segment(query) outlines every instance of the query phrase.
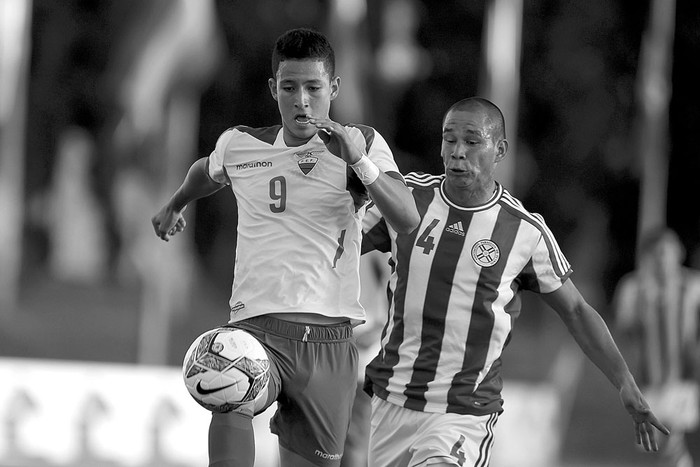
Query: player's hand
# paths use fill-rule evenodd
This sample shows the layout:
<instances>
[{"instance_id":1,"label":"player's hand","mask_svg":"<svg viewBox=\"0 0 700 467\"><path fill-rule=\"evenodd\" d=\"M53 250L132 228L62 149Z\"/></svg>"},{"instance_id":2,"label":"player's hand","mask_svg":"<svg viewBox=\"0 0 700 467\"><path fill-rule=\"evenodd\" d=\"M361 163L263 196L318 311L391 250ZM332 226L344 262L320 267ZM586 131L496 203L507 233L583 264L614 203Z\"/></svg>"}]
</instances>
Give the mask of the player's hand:
<instances>
[{"instance_id":1,"label":"player's hand","mask_svg":"<svg viewBox=\"0 0 700 467\"><path fill-rule=\"evenodd\" d=\"M670 430L660 422L650 409L648 404L637 387L623 386L620 391L620 395L623 404L632 417L634 422L636 443L641 446L647 451L658 451L658 446L656 429L666 435L670 435Z\"/></svg>"},{"instance_id":2,"label":"player's hand","mask_svg":"<svg viewBox=\"0 0 700 467\"><path fill-rule=\"evenodd\" d=\"M167 242L171 237L184 230L186 226L186 222L183 216L185 209L184 207L181 211L175 211L166 205L155 215L151 219L156 235L163 240Z\"/></svg>"},{"instance_id":3,"label":"player's hand","mask_svg":"<svg viewBox=\"0 0 700 467\"><path fill-rule=\"evenodd\" d=\"M344 160L349 165L353 164L359 161L362 155L362 152L352 141L344 126L329 119L318 118L310 117L308 123L313 125L319 130L318 134L330 152Z\"/></svg>"}]
</instances>

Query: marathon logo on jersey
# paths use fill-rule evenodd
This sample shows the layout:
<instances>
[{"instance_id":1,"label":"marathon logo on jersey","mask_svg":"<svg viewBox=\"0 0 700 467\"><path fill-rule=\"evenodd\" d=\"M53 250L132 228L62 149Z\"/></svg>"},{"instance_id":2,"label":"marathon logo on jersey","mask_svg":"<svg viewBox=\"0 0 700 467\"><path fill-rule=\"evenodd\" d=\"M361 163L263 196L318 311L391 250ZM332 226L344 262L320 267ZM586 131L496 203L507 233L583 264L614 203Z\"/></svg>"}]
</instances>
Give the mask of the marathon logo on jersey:
<instances>
[{"instance_id":1,"label":"marathon logo on jersey","mask_svg":"<svg viewBox=\"0 0 700 467\"><path fill-rule=\"evenodd\" d=\"M306 175L315 167L318 161L317 154L323 153L323 150L303 150L294 154L299 158L298 165L301 171Z\"/></svg>"},{"instance_id":2,"label":"marathon logo on jersey","mask_svg":"<svg viewBox=\"0 0 700 467\"><path fill-rule=\"evenodd\" d=\"M236 170L241 170L259 168L268 168L273 166L272 161L252 161L250 162L245 162L240 164L236 164L235 167Z\"/></svg>"},{"instance_id":3,"label":"marathon logo on jersey","mask_svg":"<svg viewBox=\"0 0 700 467\"><path fill-rule=\"evenodd\" d=\"M498 261L500 257L500 251L497 245L492 240L484 239L475 243L472 248L471 253L472 258L476 264L482 267L490 267L495 265Z\"/></svg>"},{"instance_id":4,"label":"marathon logo on jersey","mask_svg":"<svg viewBox=\"0 0 700 467\"><path fill-rule=\"evenodd\" d=\"M462 221L459 221L445 228L446 233L447 232L462 236L465 236L465 233L463 227Z\"/></svg>"}]
</instances>

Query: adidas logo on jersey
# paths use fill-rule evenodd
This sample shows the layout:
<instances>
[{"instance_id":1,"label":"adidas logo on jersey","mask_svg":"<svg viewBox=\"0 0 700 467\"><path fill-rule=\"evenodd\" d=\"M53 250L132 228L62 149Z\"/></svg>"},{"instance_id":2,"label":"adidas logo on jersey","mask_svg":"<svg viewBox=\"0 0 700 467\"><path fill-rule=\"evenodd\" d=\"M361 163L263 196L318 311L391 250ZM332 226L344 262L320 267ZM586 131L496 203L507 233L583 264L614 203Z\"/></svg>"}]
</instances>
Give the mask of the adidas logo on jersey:
<instances>
[{"instance_id":1,"label":"adidas logo on jersey","mask_svg":"<svg viewBox=\"0 0 700 467\"><path fill-rule=\"evenodd\" d=\"M463 228L462 221L458 221L458 222L446 227L444 231L462 236L466 236Z\"/></svg>"}]
</instances>

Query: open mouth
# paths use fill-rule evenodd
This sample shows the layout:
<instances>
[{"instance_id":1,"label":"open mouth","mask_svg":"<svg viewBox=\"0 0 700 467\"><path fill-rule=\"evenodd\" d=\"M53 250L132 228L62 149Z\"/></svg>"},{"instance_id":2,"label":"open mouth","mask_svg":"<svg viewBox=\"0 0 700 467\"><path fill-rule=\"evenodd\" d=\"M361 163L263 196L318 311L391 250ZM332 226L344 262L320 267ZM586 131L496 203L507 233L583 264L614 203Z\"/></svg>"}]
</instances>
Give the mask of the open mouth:
<instances>
[{"instance_id":1,"label":"open mouth","mask_svg":"<svg viewBox=\"0 0 700 467\"><path fill-rule=\"evenodd\" d=\"M297 115L295 118L295 120L298 124L307 125L309 124L309 118L311 118L307 115Z\"/></svg>"}]
</instances>

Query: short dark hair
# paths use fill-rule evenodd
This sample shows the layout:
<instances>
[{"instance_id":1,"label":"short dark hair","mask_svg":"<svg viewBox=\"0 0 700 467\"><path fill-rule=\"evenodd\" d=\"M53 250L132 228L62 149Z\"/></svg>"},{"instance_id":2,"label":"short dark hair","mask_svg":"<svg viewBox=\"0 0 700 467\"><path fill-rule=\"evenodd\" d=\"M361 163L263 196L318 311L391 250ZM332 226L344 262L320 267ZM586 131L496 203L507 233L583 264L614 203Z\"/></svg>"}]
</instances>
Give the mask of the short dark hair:
<instances>
[{"instance_id":1,"label":"short dark hair","mask_svg":"<svg viewBox=\"0 0 700 467\"><path fill-rule=\"evenodd\" d=\"M506 134L505 119L502 112L498 106L486 98L480 97L470 97L461 100L453 104L445 113L443 117L443 126L446 117L452 110L463 110L477 106L485 109L487 116L491 122L491 126L493 131L492 138L496 141L500 139L506 139Z\"/></svg>"},{"instance_id":2,"label":"short dark hair","mask_svg":"<svg viewBox=\"0 0 700 467\"><path fill-rule=\"evenodd\" d=\"M322 61L325 69L328 73L330 78L335 77L335 58L334 51L329 41L323 34L308 28L298 28L289 30L282 34L276 41L272 55L272 71L273 77L276 77L280 62L286 60L301 60L308 59Z\"/></svg>"}]
</instances>

